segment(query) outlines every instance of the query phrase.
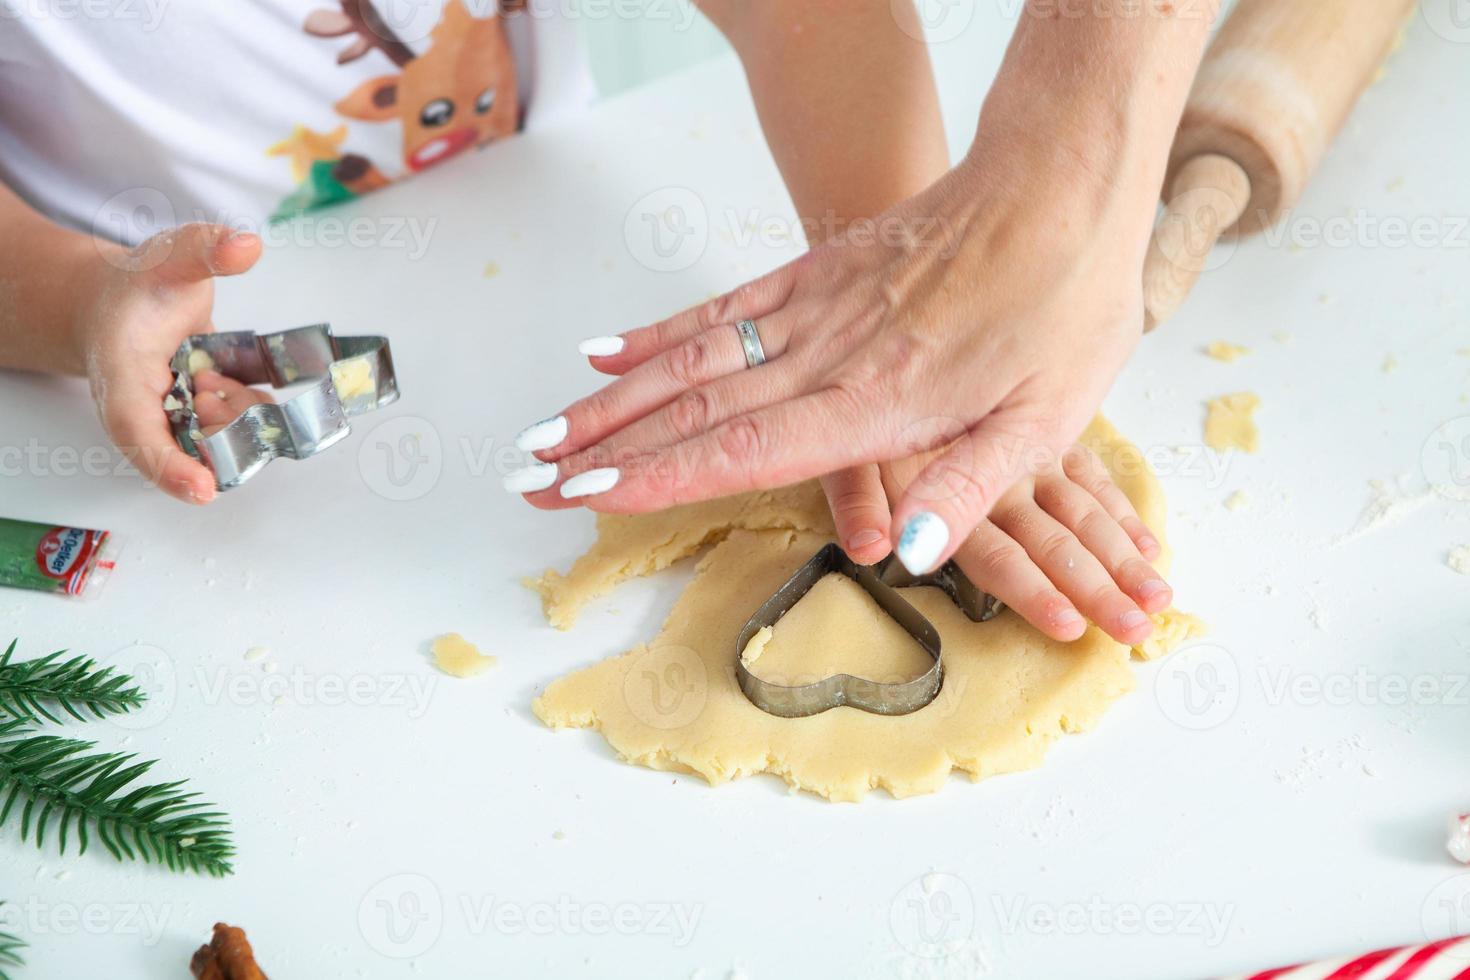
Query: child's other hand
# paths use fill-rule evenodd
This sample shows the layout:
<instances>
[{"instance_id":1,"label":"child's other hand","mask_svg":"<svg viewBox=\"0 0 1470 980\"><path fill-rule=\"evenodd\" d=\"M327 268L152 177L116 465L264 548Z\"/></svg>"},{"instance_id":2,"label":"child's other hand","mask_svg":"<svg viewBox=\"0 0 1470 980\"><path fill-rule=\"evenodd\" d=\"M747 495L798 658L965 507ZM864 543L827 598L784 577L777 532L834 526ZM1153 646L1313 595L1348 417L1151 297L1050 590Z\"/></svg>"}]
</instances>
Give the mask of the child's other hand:
<instances>
[{"instance_id":1,"label":"child's other hand","mask_svg":"<svg viewBox=\"0 0 1470 980\"><path fill-rule=\"evenodd\" d=\"M170 360L181 342L191 334L212 332L213 277L242 274L258 261L262 248L260 237L218 225L190 224L157 235L132 250L107 246L92 282L84 284L75 330L92 393L105 432L149 480L179 500L201 504L211 501L217 493L212 473L177 447L161 403L172 383ZM207 394L198 408L205 426L221 426L262 395L211 372L200 372L199 390L227 395Z\"/></svg>"},{"instance_id":2,"label":"child's other hand","mask_svg":"<svg viewBox=\"0 0 1470 980\"><path fill-rule=\"evenodd\" d=\"M1001 600L1047 636L1066 642L1080 638L1089 619L1118 642L1138 645L1153 632L1149 614L1160 612L1172 603L1172 590L1150 563L1160 555L1161 547L1096 455L1079 443L1068 449L1057 463L1013 484L954 554L953 559L977 587ZM882 498L870 499L875 489L896 503L934 454L924 454L881 467L881 488L875 473L869 486L848 488L854 499L868 497L870 507L887 515ZM850 515L837 514L839 540L851 540Z\"/></svg>"}]
</instances>

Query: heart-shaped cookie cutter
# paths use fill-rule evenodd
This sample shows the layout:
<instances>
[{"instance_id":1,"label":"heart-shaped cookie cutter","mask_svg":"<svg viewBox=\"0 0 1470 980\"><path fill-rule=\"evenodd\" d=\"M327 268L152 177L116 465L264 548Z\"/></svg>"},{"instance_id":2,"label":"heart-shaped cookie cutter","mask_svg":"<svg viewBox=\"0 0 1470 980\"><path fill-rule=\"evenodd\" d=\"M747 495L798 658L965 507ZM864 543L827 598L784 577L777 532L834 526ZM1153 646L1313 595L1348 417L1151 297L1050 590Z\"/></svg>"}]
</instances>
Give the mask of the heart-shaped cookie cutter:
<instances>
[{"instance_id":1,"label":"heart-shaped cookie cutter","mask_svg":"<svg viewBox=\"0 0 1470 980\"><path fill-rule=\"evenodd\" d=\"M183 342L170 363L175 380L163 403L176 440L185 451L211 469L220 490L236 488L275 458L306 459L330 447L350 433L349 419L395 402L399 394L387 338L379 336L334 337L328 323L263 334L245 331L193 335ZM205 436L194 407L193 373L207 367L247 385L268 384L277 389L304 383L311 386L284 403L255 404L214 434Z\"/></svg>"},{"instance_id":2,"label":"heart-shaped cookie cutter","mask_svg":"<svg viewBox=\"0 0 1470 980\"><path fill-rule=\"evenodd\" d=\"M983 622L995 616L1002 607L1000 601L978 589L952 561L929 575L912 576L892 556L877 566L857 566L836 543L825 545L764 603L748 621L736 641L736 675L741 690L755 706L772 715L790 718L807 717L844 705L881 715L907 715L933 702L943 685L943 668L940 636L933 624L895 590L900 587L931 585L942 589L972 622ZM792 686L778 684L758 677L750 669L744 655L752 639L764 628L775 626L823 577L834 572L855 580L934 660L933 666L916 678L894 684L840 673L809 684Z\"/></svg>"},{"instance_id":3,"label":"heart-shaped cookie cutter","mask_svg":"<svg viewBox=\"0 0 1470 980\"><path fill-rule=\"evenodd\" d=\"M884 584L873 567L855 565L836 544L827 544L810 559L756 611L740 633L736 643L736 670L738 683L748 699L763 711L783 718L807 717L844 705L878 714L897 715L910 713L932 702L943 684L941 642L937 629L893 588ZM857 582L934 660L933 666L916 678L898 683L885 683L844 673L835 674L810 684L790 686L764 680L751 672L743 654L759 630L776 625L824 576L836 572Z\"/></svg>"},{"instance_id":4,"label":"heart-shaped cookie cutter","mask_svg":"<svg viewBox=\"0 0 1470 980\"><path fill-rule=\"evenodd\" d=\"M934 571L923 575L915 575L907 571L894 553L874 567L881 581L892 588L931 586L940 588L972 622L985 622L997 615L1004 606L998 598L982 591L972 583L955 562L950 561Z\"/></svg>"}]
</instances>

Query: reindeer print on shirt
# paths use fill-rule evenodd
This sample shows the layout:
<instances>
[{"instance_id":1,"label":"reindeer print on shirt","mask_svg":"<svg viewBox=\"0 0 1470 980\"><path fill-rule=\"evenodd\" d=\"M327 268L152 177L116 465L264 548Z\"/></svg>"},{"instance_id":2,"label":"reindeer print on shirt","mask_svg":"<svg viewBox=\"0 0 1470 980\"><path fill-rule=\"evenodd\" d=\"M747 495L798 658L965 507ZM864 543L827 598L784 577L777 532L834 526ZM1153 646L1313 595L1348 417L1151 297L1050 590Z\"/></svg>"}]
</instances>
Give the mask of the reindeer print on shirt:
<instances>
[{"instance_id":1,"label":"reindeer print on shirt","mask_svg":"<svg viewBox=\"0 0 1470 980\"><path fill-rule=\"evenodd\" d=\"M364 81L334 105L335 112L349 120L377 125L398 123L402 134L402 160L383 166L414 174L469 148L515 133L520 127L516 66L502 16L513 4L500 3L495 16L476 17L461 0L448 0L426 50L418 55L401 40L368 0L340 0L340 9L317 9L307 17L303 29L314 37L353 39L336 57L342 66L376 54L385 58L395 71ZM339 150L350 135L341 127L326 135L299 125L290 137L266 151L273 155L290 155L298 188L275 212L273 220L354 197L385 185L393 180L377 163L359 154Z\"/></svg>"}]
</instances>

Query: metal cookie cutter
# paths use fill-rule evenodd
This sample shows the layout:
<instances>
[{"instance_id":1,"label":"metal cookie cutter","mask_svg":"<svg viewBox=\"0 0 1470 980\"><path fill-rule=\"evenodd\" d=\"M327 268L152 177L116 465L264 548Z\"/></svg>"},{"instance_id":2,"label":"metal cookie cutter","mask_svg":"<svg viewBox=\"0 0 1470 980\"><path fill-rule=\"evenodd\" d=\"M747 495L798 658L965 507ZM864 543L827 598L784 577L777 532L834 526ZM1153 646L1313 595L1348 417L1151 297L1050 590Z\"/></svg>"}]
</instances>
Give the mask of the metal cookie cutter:
<instances>
[{"instance_id":1,"label":"metal cookie cutter","mask_svg":"<svg viewBox=\"0 0 1470 980\"><path fill-rule=\"evenodd\" d=\"M828 544L807 561L749 620L736 641L736 671L739 685L749 700L765 712L782 717L807 717L844 704L877 714L898 715L914 712L933 701L942 686L941 640L936 628L914 607L881 580L873 567L855 565L836 544ZM933 666L918 677L901 683L884 683L847 674L836 674L810 684L795 686L779 685L759 678L749 670L742 654L759 629L774 625L826 575L835 572L857 581L889 616L905 629L934 660Z\"/></svg>"},{"instance_id":2,"label":"metal cookie cutter","mask_svg":"<svg viewBox=\"0 0 1470 980\"><path fill-rule=\"evenodd\" d=\"M387 339L379 336L334 337L328 324L319 324L264 335L246 331L194 335L182 343L171 362L175 381L164 403L176 440L185 451L211 468L220 491L237 487L275 458L307 459L332 445L350 433L349 419L395 402L399 394ZM254 404L222 429L205 437L194 407L193 371L210 368L247 385L270 384L273 388L316 382L286 402Z\"/></svg>"},{"instance_id":3,"label":"metal cookie cutter","mask_svg":"<svg viewBox=\"0 0 1470 980\"><path fill-rule=\"evenodd\" d=\"M897 592L897 587L930 586L941 588L972 622L986 622L1003 608L1001 601L977 588L953 561L926 575L912 576L893 555L876 566L857 566L837 544L827 544L800 569L748 621L736 641L736 673L741 689L752 703L768 713L782 717L805 717L844 705L883 715L904 715L921 709L937 697L943 682L940 636L933 624ZM854 580L934 658L934 665L921 676L902 683L884 683L840 673L811 684L796 686L779 685L758 677L750 671L742 655L753 637L763 628L774 625L826 575L836 571Z\"/></svg>"},{"instance_id":4,"label":"metal cookie cutter","mask_svg":"<svg viewBox=\"0 0 1470 980\"><path fill-rule=\"evenodd\" d=\"M883 583L894 588L929 586L940 588L972 622L985 622L997 615L1003 607L1003 603L997 598L982 591L972 583L955 562L950 561L931 573L916 576L908 572L893 553L874 568Z\"/></svg>"}]
</instances>

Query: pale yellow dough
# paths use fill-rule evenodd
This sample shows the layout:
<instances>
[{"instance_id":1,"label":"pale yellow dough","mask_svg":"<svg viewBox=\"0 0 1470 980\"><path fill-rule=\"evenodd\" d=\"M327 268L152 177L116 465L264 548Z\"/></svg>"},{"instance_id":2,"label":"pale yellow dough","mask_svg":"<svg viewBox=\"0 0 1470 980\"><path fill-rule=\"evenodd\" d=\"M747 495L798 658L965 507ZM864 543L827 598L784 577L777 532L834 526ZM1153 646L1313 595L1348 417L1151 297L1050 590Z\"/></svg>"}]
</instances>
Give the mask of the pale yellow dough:
<instances>
[{"instance_id":1,"label":"pale yellow dough","mask_svg":"<svg viewBox=\"0 0 1470 980\"><path fill-rule=\"evenodd\" d=\"M1217 450L1240 449L1254 454L1259 448L1259 436L1253 417L1260 404L1259 396L1248 392L1222 396L1208 401L1204 437L1207 445Z\"/></svg>"},{"instance_id":2,"label":"pale yellow dough","mask_svg":"<svg viewBox=\"0 0 1470 980\"><path fill-rule=\"evenodd\" d=\"M1224 341L1216 341L1209 344L1205 349L1208 356L1223 362L1232 362L1249 353L1249 348Z\"/></svg>"},{"instance_id":3,"label":"pale yellow dough","mask_svg":"<svg viewBox=\"0 0 1470 980\"><path fill-rule=\"evenodd\" d=\"M852 579L834 573L822 578L801 601L773 627L753 638L744 655L751 672L761 679L786 686L806 685L841 672L886 683L899 683L920 676L934 665L931 656Z\"/></svg>"},{"instance_id":4,"label":"pale yellow dough","mask_svg":"<svg viewBox=\"0 0 1470 980\"><path fill-rule=\"evenodd\" d=\"M779 719L753 706L737 687L733 666L736 638L752 612L833 534L819 486L810 484L655 515L601 518L598 541L565 578L551 574L540 580L549 618L567 624L584 603L624 579L660 568L711 541L720 541L700 562L697 572L653 642L558 679L533 703L535 714L553 728L597 728L623 760L653 768L695 773L714 784L754 773L773 773L795 787L832 800L855 801L877 787L899 797L936 791L956 768L976 779L1038 766L1059 736L1094 726L1109 705L1135 685L1129 658L1157 656L1201 630L1199 620L1171 611L1157 617L1152 640L1133 651L1093 627L1074 644L1048 640L1008 609L988 623L971 623L937 588L906 589L903 594L937 627L943 642L945 684L934 703L908 716L883 717L844 707L803 719ZM772 681L840 671L891 680L918 674L933 661L850 580L829 576L757 643L751 670ZM1151 528L1162 538L1165 500L1139 453L1099 418L1086 435Z\"/></svg>"},{"instance_id":5,"label":"pale yellow dough","mask_svg":"<svg viewBox=\"0 0 1470 980\"><path fill-rule=\"evenodd\" d=\"M601 514L597 521L598 540L592 549L577 560L567 576L550 569L539 578L525 580L524 584L541 594L547 622L558 629L569 630L587 602L610 592L617 584L659 571L723 539L734 529L766 530L781 529L811 531L827 535L835 533L831 518L820 491L813 492L813 483L778 490L746 494L634 517Z\"/></svg>"},{"instance_id":6,"label":"pale yellow dough","mask_svg":"<svg viewBox=\"0 0 1470 980\"><path fill-rule=\"evenodd\" d=\"M213 371L216 367L215 363L207 351L195 348L190 350L187 359L187 370L191 376L206 371Z\"/></svg>"},{"instance_id":7,"label":"pale yellow dough","mask_svg":"<svg viewBox=\"0 0 1470 980\"><path fill-rule=\"evenodd\" d=\"M347 401L374 394L376 390L371 364L365 359L361 357L332 363L329 368L335 389L340 400Z\"/></svg>"},{"instance_id":8,"label":"pale yellow dough","mask_svg":"<svg viewBox=\"0 0 1470 980\"><path fill-rule=\"evenodd\" d=\"M460 678L467 678L476 676L496 665L497 657L482 654L477 647L456 633L448 633L441 636L432 641L430 649L436 666L449 675Z\"/></svg>"}]
</instances>

